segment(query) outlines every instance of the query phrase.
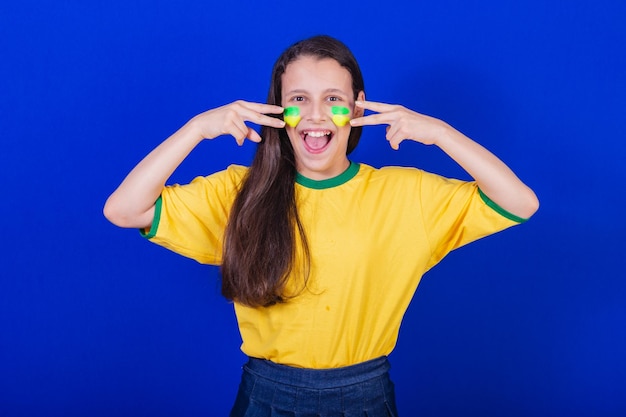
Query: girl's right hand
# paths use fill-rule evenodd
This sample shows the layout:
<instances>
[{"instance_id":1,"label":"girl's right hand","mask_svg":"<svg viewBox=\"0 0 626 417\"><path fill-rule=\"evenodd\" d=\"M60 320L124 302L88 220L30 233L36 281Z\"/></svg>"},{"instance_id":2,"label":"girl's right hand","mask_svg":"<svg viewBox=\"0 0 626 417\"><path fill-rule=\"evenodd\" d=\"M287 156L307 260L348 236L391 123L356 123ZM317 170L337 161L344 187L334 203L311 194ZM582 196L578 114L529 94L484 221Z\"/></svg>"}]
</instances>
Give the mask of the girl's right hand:
<instances>
[{"instance_id":1,"label":"girl's right hand","mask_svg":"<svg viewBox=\"0 0 626 417\"><path fill-rule=\"evenodd\" d=\"M239 100L232 103L207 111L196 116L189 121L190 126L195 130L202 139L212 139L219 136L228 134L233 136L236 140L237 144L241 146L246 138L254 142L261 142L261 137L254 129L246 125L246 121L260 125L278 128L284 128L285 122L281 119L269 116L266 114L282 114L284 109L280 106L250 102Z\"/></svg>"}]
</instances>

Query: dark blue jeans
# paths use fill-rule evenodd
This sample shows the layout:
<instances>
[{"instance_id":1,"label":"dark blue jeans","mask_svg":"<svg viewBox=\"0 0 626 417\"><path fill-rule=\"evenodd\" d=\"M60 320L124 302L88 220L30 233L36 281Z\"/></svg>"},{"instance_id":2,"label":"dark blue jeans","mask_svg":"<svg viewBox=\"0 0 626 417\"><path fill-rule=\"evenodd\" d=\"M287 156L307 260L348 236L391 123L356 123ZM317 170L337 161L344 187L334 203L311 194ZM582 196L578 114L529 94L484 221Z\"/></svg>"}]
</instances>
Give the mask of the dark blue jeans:
<instances>
[{"instance_id":1,"label":"dark blue jeans","mask_svg":"<svg viewBox=\"0 0 626 417\"><path fill-rule=\"evenodd\" d=\"M276 417L280 416L299 417L328 417L332 416L353 417L396 417L397 413L395 401L394 388L388 373L390 366L386 356L366 362L342 368L316 370L290 367L259 359L251 358L244 368L241 382L236 400L230 415L232 417Z\"/></svg>"}]
</instances>

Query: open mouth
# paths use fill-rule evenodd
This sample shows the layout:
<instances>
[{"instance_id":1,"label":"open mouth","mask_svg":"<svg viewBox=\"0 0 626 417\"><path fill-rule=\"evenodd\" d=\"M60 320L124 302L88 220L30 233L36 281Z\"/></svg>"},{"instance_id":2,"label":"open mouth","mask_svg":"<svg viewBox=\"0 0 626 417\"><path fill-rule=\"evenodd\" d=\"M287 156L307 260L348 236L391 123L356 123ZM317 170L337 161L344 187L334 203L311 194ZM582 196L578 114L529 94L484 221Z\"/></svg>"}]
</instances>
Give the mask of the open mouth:
<instances>
[{"instance_id":1,"label":"open mouth","mask_svg":"<svg viewBox=\"0 0 626 417\"><path fill-rule=\"evenodd\" d=\"M300 133L304 143L306 150L312 153L320 153L324 151L328 146L332 139L334 135L330 130L321 130L304 130Z\"/></svg>"}]
</instances>

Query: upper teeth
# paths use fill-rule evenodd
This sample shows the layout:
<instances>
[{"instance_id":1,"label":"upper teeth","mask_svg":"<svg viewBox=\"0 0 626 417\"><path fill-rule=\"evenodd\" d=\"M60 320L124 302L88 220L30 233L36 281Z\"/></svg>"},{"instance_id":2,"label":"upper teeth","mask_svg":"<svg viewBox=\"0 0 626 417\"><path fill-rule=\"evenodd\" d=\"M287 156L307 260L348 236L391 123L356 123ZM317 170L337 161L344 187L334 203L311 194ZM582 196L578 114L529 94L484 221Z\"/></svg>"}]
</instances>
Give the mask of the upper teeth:
<instances>
[{"instance_id":1,"label":"upper teeth","mask_svg":"<svg viewBox=\"0 0 626 417\"><path fill-rule=\"evenodd\" d=\"M332 132L328 131L308 131L303 133L313 137L321 137L327 135L328 135Z\"/></svg>"}]
</instances>

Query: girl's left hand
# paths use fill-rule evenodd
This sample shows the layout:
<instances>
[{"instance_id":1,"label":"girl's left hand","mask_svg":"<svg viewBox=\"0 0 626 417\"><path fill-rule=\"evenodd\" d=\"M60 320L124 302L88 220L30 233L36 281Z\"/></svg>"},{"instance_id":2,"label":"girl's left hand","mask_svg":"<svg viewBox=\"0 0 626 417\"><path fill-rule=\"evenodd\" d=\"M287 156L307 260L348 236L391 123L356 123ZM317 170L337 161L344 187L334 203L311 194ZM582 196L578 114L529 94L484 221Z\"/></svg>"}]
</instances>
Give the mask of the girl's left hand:
<instances>
[{"instance_id":1,"label":"girl's left hand","mask_svg":"<svg viewBox=\"0 0 626 417\"><path fill-rule=\"evenodd\" d=\"M371 110L377 112L376 114L355 118L350 121L351 126L356 127L360 126L388 124L386 138L394 150L398 149L401 142L406 139L412 140L427 145L436 144L441 137L450 126L438 119L418 113L401 106L369 101L356 101L355 105L363 109Z\"/></svg>"}]
</instances>

